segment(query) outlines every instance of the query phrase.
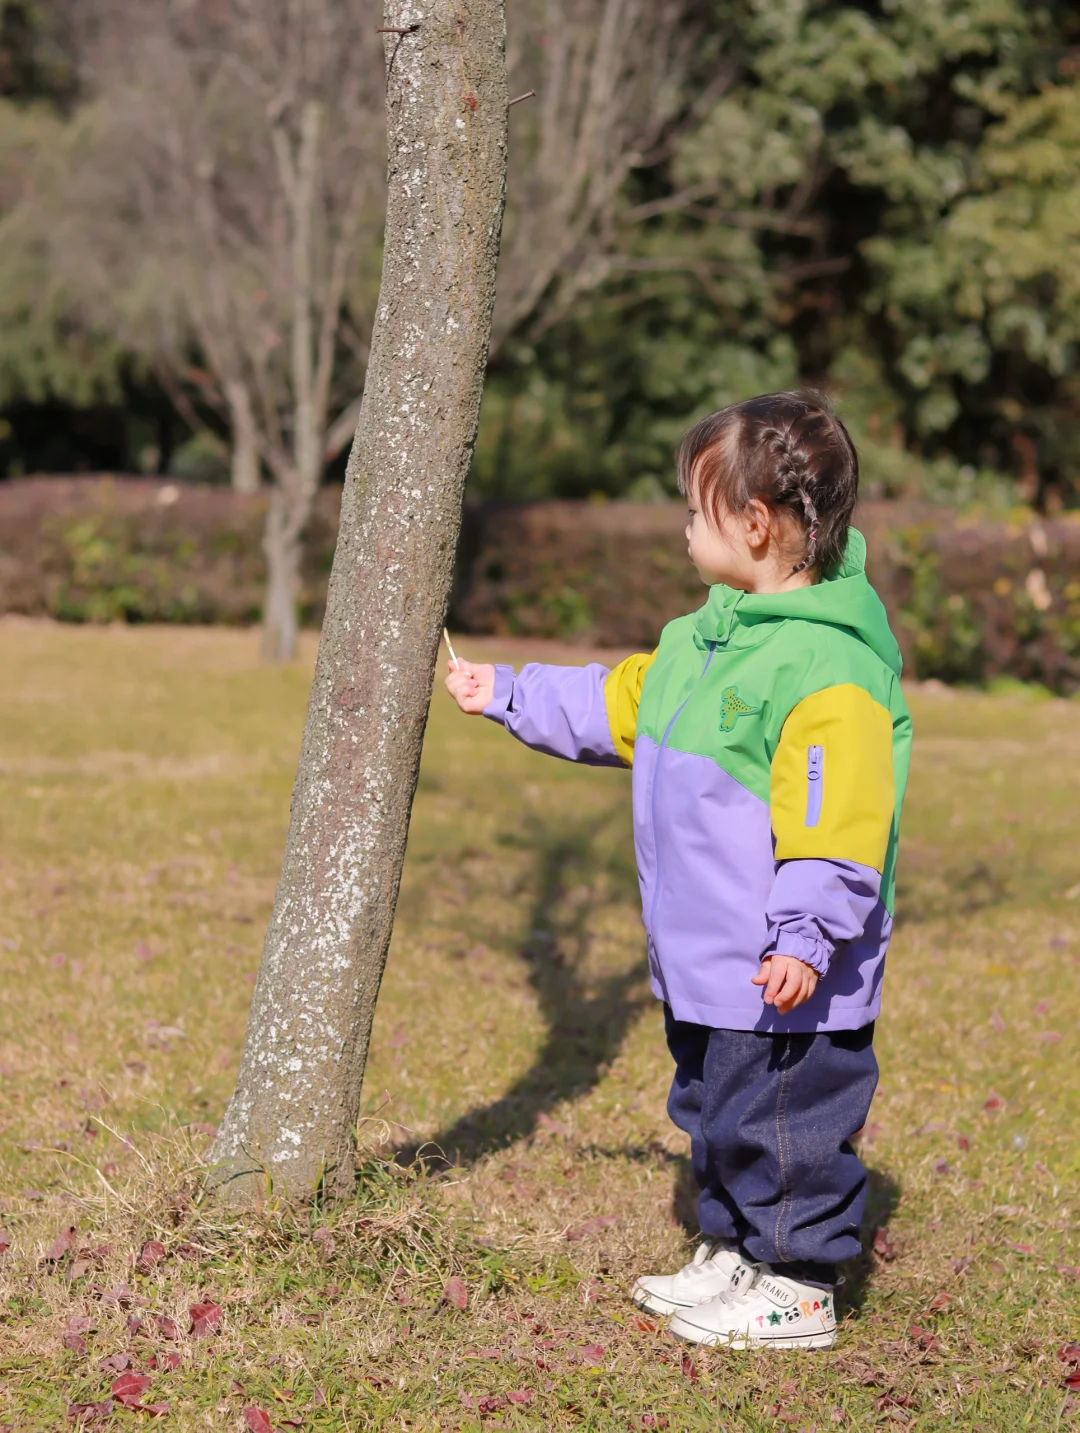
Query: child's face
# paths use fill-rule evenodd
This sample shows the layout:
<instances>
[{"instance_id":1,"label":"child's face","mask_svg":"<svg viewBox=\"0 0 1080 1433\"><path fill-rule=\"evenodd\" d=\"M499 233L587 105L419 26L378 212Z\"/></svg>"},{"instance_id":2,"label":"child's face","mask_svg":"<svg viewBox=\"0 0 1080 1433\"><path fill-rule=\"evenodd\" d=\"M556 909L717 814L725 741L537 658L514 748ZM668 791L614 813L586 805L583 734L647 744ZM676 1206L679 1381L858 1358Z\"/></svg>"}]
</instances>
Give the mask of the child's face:
<instances>
[{"instance_id":1,"label":"child's face","mask_svg":"<svg viewBox=\"0 0 1080 1433\"><path fill-rule=\"evenodd\" d=\"M758 566L746 529L746 523L725 508L721 511L721 523L719 529L700 507L697 485L692 483L687 495L688 517L686 531L689 557L706 585L724 584L738 589L754 590Z\"/></svg>"}]
</instances>

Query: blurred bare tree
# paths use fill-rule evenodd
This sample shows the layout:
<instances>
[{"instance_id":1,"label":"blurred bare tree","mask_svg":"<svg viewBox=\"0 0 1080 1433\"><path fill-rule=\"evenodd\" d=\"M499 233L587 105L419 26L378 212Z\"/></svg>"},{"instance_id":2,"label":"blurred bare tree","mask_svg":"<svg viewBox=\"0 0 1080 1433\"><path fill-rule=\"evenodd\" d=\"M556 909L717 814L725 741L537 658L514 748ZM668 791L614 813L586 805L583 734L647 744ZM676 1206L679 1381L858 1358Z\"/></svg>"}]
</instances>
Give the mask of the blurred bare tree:
<instances>
[{"instance_id":1,"label":"blurred bare tree","mask_svg":"<svg viewBox=\"0 0 1080 1433\"><path fill-rule=\"evenodd\" d=\"M257 490L262 469L270 476L270 497L264 546L269 573L263 628L267 657L286 660L295 649L301 541L335 424L357 395L371 327L364 266L370 270L381 224L383 175L381 56L373 0L95 0L83 12L85 79L90 102L79 112L51 187L50 248L71 292L96 316L112 315L127 345L150 360L179 408L197 425L199 408L220 409L233 435L233 482L241 490Z\"/></svg>"},{"instance_id":2,"label":"blurred bare tree","mask_svg":"<svg viewBox=\"0 0 1080 1433\"><path fill-rule=\"evenodd\" d=\"M578 296L605 281L616 263L630 205L625 184L632 171L652 168L670 157L669 142L692 108L701 112L735 73L722 66L702 93L686 84L705 31L695 0L520 0L508 18L508 63L512 87L535 88L537 98L523 105L513 124L507 212L492 344L494 349L516 331L534 337L564 316Z\"/></svg>"},{"instance_id":3,"label":"blurred bare tree","mask_svg":"<svg viewBox=\"0 0 1080 1433\"><path fill-rule=\"evenodd\" d=\"M189 423L216 409L232 433L232 483L247 492L269 479L265 653L273 661L290 658L295 648L302 536L325 462L353 439L370 338L384 203L383 66L375 0L81 0L82 81L88 98L37 177L34 203L55 276L90 326L110 326L125 348L144 357ZM514 111L507 228L493 345L552 321L579 293L606 277L628 173L657 161L661 139L678 114L694 43L688 0L520 0L511 18L511 82L539 95Z\"/></svg>"}]
</instances>

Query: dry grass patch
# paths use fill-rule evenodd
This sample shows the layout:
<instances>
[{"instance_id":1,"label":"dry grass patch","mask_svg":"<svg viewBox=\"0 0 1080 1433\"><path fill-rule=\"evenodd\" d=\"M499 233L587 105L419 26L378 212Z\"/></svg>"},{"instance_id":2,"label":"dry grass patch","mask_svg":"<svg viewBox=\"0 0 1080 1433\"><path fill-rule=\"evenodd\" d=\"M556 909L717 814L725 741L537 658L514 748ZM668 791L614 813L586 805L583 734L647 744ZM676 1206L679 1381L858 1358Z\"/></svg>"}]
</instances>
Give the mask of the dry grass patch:
<instances>
[{"instance_id":1,"label":"dry grass patch","mask_svg":"<svg viewBox=\"0 0 1080 1433\"><path fill-rule=\"evenodd\" d=\"M868 1230L876 1248L849 1270L841 1344L829 1356L689 1354L624 1300L636 1272L682 1261L692 1234L684 1143L663 1112L669 1069L658 1010L647 990L630 845L627 777L545 761L435 699L399 915L368 1075L355 1200L345 1206L232 1216L199 1198L199 1163L230 1090L281 848L312 656L286 672L259 668L251 633L92 629L0 622L0 720L0 1227L0 1426L41 1431L153 1419L183 1429L673 1429L1051 1429L1075 1417L1065 1384L1080 1308L1076 1219L1080 1090L1075 990L1080 958L1077 705L1005 695L913 693L917 743L895 940L877 1043L883 1079L862 1143L873 1181ZM469 656L507 649L463 639Z\"/></svg>"}]
</instances>

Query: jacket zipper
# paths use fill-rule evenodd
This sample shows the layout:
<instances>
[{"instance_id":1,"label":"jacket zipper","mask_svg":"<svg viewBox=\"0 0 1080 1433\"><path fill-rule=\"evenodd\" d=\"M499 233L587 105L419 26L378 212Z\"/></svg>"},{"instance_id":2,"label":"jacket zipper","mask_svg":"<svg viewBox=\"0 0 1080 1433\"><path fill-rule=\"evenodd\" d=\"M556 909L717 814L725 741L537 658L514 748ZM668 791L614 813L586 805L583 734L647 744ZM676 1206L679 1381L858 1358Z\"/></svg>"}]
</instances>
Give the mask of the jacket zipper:
<instances>
[{"instance_id":1,"label":"jacket zipper","mask_svg":"<svg viewBox=\"0 0 1080 1433\"><path fill-rule=\"evenodd\" d=\"M820 820L823 792L823 747L819 745L810 745L807 754L807 797L805 827L809 828L816 827Z\"/></svg>"},{"instance_id":2,"label":"jacket zipper","mask_svg":"<svg viewBox=\"0 0 1080 1433\"><path fill-rule=\"evenodd\" d=\"M655 948L655 913L661 886L661 868L660 845L657 835L656 807L662 757L670 735L675 723L708 670L715 651L716 643L710 643L708 655L701 673L693 687L671 717L664 731L657 755L652 787L650 809L653 834L655 858L654 890L649 912L648 935Z\"/></svg>"}]
</instances>

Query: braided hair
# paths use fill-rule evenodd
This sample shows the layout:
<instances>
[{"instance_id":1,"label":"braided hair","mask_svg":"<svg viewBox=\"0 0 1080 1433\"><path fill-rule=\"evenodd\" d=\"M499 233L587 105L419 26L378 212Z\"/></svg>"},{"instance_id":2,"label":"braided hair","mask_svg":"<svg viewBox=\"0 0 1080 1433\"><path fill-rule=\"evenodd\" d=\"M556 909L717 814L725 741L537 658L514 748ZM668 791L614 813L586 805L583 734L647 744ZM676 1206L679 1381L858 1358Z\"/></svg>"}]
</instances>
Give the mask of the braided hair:
<instances>
[{"instance_id":1,"label":"braided hair","mask_svg":"<svg viewBox=\"0 0 1080 1433\"><path fill-rule=\"evenodd\" d=\"M801 558L793 564L793 573L809 569L828 577L842 560L858 488L858 456L847 430L822 394L805 391L767 394L730 407L702 419L685 435L678 454L678 486L685 496L692 481L703 509L719 528L724 511L740 513L753 501L763 502L771 511L791 516L802 533Z\"/></svg>"}]
</instances>

